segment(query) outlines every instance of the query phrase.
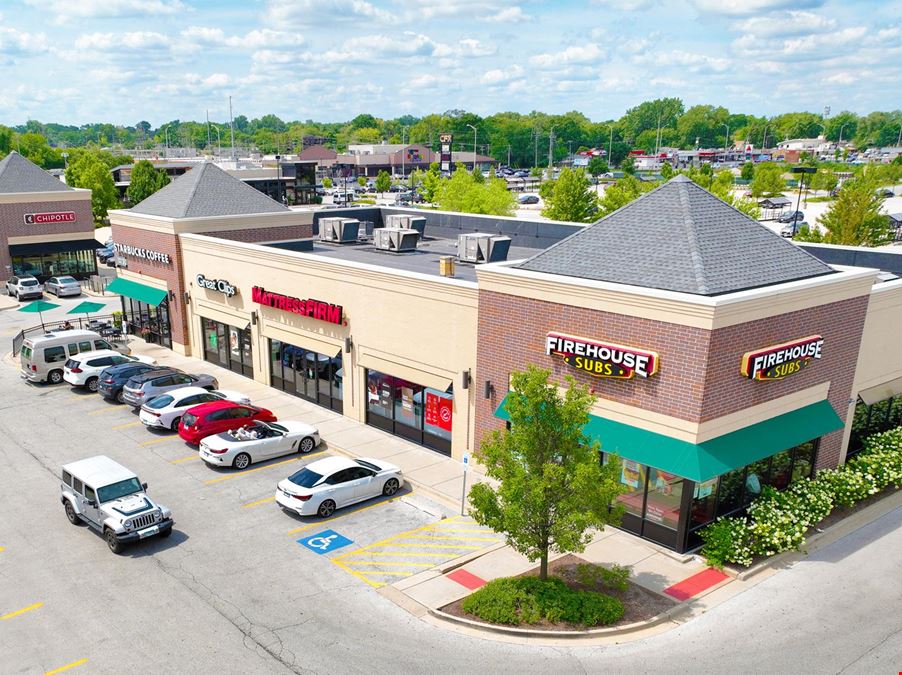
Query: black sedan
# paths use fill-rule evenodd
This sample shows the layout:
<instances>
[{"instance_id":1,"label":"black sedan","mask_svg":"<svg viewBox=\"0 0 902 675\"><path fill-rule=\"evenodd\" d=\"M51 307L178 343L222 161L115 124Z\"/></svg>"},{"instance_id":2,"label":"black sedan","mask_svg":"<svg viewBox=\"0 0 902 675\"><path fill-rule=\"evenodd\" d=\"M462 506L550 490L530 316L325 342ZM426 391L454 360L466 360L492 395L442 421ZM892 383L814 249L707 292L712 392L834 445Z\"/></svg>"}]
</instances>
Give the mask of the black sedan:
<instances>
[{"instance_id":1,"label":"black sedan","mask_svg":"<svg viewBox=\"0 0 902 675\"><path fill-rule=\"evenodd\" d=\"M799 222L804 220L804 216L803 212L799 211L792 211L780 215L777 220L780 223L788 223Z\"/></svg>"}]
</instances>

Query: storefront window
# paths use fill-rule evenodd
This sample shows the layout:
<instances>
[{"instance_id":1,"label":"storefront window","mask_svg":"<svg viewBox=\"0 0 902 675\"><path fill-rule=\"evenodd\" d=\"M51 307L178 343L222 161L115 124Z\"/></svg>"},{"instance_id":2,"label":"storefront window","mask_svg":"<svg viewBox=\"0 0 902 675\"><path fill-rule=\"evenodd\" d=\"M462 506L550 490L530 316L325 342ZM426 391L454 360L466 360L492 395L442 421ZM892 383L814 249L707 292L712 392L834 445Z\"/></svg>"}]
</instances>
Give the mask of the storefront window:
<instances>
[{"instance_id":1,"label":"storefront window","mask_svg":"<svg viewBox=\"0 0 902 675\"><path fill-rule=\"evenodd\" d=\"M718 491L718 498L717 515L721 516L729 514L739 509L743 506L743 500L745 489L746 468L744 467L739 469L735 470L721 476Z\"/></svg>"},{"instance_id":2,"label":"storefront window","mask_svg":"<svg viewBox=\"0 0 902 675\"><path fill-rule=\"evenodd\" d=\"M813 440L796 447L792 471L791 482L808 478L812 475L814 463L815 447Z\"/></svg>"},{"instance_id":3,"label":"storefront window","mask_svg":"<svg viewBox=\"0 0 902 675\"><path fill-rule=\"evenodd\" d=\"M123 297L123 308L129 333L138 336L148 342L171 348L172 342L168 308L168 299L164 299L159 307L128 298Z\"/></svg>"},{"instance_id":4,"label":"storefront window","mask_svg":"<svg viewBox=\"0 0 902 675\"><path fill-rule=\"evenodd\" d=\"M786 488L791 481L792 453L792 449L774 455L771 461L770 476L768 484L775 489L782 490Z\"/></svg>"},{"instance_id":5,"label":"storefront window","mask_svg":"<svg viewBox=\"0 0 902 675\"><path fill-rule=\"evenodd\" d=\"M248 377L253 377L254 371L252 341L249 329L229 325L210 319L201 317L201 323L203 331L204 359L210 362ZM163 313L161 312L157 321L162 321Z\"/></svg>"},{"instance_id":6,"label":"storefront window","mask_svg":"<svg viewBox=\"0 0 902 675\"><path fill-rule=\"evenodd\" d=\"M869 406L859 400L855 409L848 451L848 456L852 456L862 450L867 437L902 425L902 394L873 404Z\"/></svg>"},{"instance_id":7,"label":"storefront window","mask_svg":"<svg viewBox=\"0 0 902 675\"><path fill-rule=\"evenodd\" d=\"M272 369L271 384L292 394L339 412L343 411L342 372L342 356L340 351L335 357L315 352L275 340L270 340L271 365Z\"/></svg>"},{"instance_id":8,"label":"storefront window","mask_svg":"<svg viewBox=\"0 0 902 675\"><path fill-rule=\"evenodd\" d=\"M624 505L626 512L641 517L643 505L646 480L646 466L632 460L622 459L620 482L628 489L616 499Z\"/></svg>"},{"instance_id":9,"label":"storefront window","mask_svg":"<svg viewBox=\"0 0 902 675\"><path fill-rule=\"evenodd\" d=\"M714 519L717 495L716 491L719 478L715 478L699 483L694 484L693 498L690 515L690 529L709 523Z\"/></svg>"},{"instance_id":10,"label":"storefront window","mask_svg":"<svg viewBox=\"0 0 902 675\"><path fill-rule=\"evenodd\" d=\"M683 479L675 475L653 468L649 468L648 491L646 500L645 519L676 531L679 522L683 485Z\"/></svg>"},{"instance_id":11,"label":"storefront window","mask_svg":"<svg viewBox=\"0 0 902 675\"><path fill-rule=\"evenodd\" d=\"M425 388L424 432L446 440L450 442L451 438L452 413L453 409L453 396L435 389Z\"/></svg>"},{"instance_id":12,"label":"storefront window","mask_svg":"<svg viewBox=\"0 0 902 675\"><path fill-rule=\"evenodd\" d=\"M20 275L32 275L38 277L41 282L52 276L61 275L70 275L80 279L86 278L97 273L95 257L92 251L68 251L41 255L12 256L11 261L14 273Z\"/></svg>"}]
</instances>

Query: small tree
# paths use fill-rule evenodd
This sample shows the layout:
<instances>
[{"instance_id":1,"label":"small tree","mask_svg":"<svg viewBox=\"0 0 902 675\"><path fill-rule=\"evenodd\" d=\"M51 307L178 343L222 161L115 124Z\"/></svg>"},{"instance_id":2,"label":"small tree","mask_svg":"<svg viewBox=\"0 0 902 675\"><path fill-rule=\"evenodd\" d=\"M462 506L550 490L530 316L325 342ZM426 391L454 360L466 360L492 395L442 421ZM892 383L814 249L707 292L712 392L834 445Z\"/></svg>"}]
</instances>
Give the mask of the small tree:
<instances>
[{"instance_id":1,"label":"small tree","mask_svg":"<svg viewBox=\"0 0 902 675\"><path fill-rule=\"evenodd\" d=\"M555 384L549 382L550 371L529 366L526 371L511 374L511 391L506 400L512 429L495 432L484 441L475 455L485 465L487 474L499 483L497 489L480 482L470 490L471 515L479 523L505 534L509 545L532 561L540 560L540 579L547 580L549 552L583 551L591 539L591 531L619 521L622 511L619 507L609 508L624 489L619 481L620 461L611 461L602 466L599 461L600 443L586 439L583 433L594 399L588 388L567 377L567 390L562 395Z\"/></svg>"},{"instance_id":2,"label":"small tree","mask_svg":"<svg viewBox=\"0 0 902 675\"><path fill-rule=\"evenodd\" d=\"M741 179L751 181L754 177L755 171L755 167L754 162L748 161L742 165L741 170Z\"/></svg>"},{"instance_id":3,"label":"small tree","mask_svg":"<svg viewBox=\"0 0 902 675\"><path fill-rule=\"evenodd\" d=\"M827 170L825 171L819 171L812 176L810 186L811 190L817 190L831 192L838 184L838 176L832 171Z\"/></svg>"},{"instance_id":4,"label":"small tree","mask_svg":"<svg viewBox=\"0 0 902 675\"><path fill-rule=\"evenodd\" d=\"M609 167L607 161L601 157L596 155L591 157L588 162L587 169L588 173L597 179L598 176L609 171Z\"/></svg>"},{"instance_id":5,"label":"small tree","mask_svg":"<svg viewBox=\"0 0 902 675\"><path fill-rule=\"evenodd\" d=\"M772 196L780 195L786 189L786 185L783 175L783 169L778 165L771 163L763 163L756 168L754 177L750 186L753 197Z\"/></svg>"},{"instance_id":6,"label":"small tree","mask_svg":"<svg viewBox=\"0 0 902 675\"><path fill-rule=\"evenodd\" d=\"M101 221L106 218L109 209L118 207L120 205L118 193L109 168L95 152L83 152L77 160L70 164L66 172L67 183L73 186L92 190L92 210L95 221Z\"/></svg>"},{"instance_id":7,"label":"small tree","mask_svg":"<svg viewBox=\"0 0 902 675\"><path fill-rule=\"evenodd\" d=\"M543 195L546 204L541 214L553 220L577 222L591 222L597 217L598 205L598 198L585 173L580 169L563 168L548 194Z\"/></svg>"},{"instance_id":8,"label":"small tree","mask_svg":"<svg viewBox=\"0 0 902 675\"><path fill-rule=\"evenodd\" d=\"M478 168L479 167L474 167L471 172L471 174L475 182L482 183L486 180L482 173Z\"/></svg>"},{"instance_id":9,"label":"small tree","mask_svg":"<svg viewBox=\"0 0 902 675\"><path fill-rule=\"evenodd\" d=\"M660 172L663 179L668 180L676 173L672 165L668 162L664 162L661 167L661 171Z\"/></svg>"},{"instance_id":10,"label":"small tree","mask_svg":"<svg viewBox=\"0 0 902 675\"><path fill-rule=\"evenodd\" d=\"M140 160L134 164L131 175L131 180L126 192L129 202L133 205L139 203L170 182L168 175L163 171L158 171L148 160Z\"/></svg>"},{"instance_id":11,"label":"small tree","mask_svg":"<svg viewBox=\"0 0 902 675\"><path fill-rule=\"evenodd\" d=\"M434 203L441 184L444 179L441 178L437 164L434 172L432 167L423 175L422 182L423 190L422 188L423 197L427 202Z\"/></svg>"},{"instance_id":12,"label":"small tree","mask_svg":"<svg viewBox=\"0 0 902 675\"><path fill-rule=\"evenodd\" d=\"M796 239L807 241L822 241L829 244L875 247L887 244L892 241L892 234L887 215L880 212L884 200L876 191L876 183L866 175L845 182L836 199L821 217L819 222L824 231L823 235L815 230L803 230L797 234Z\"/></svg>"},{"instance_id":13,"label":"small tree","mask_svg":"<svg viewBox=\"0 0 902 675\"><path fill-rule=\"evenodd\" d=\"M332 188L333 184L333 180L329 177L325 177L322 179L322 183L323 187L327 189Z\"/></svg>"},{"instance_id":14,"label":"small tree","mask_svg":"<svg viewBox=\"0 0 902 675\"><path fill-rule=\"evenodd\" d=\"M623 159L620 165L621 170L628 175L633 175L636 173L635 162L633 156L629 155Z\"/></svg>"},{"instance_id":15,"label":"small tree","mask_svg":"<svg viewBox=\"0 0 902 675\"><path fill-rule=\"evenodd\" d=\"M366 184L366 177L364 176L358 176L357 179L357 183L360 187L364 187Z\"/></svg>"},{"instance_id":16,"label":"small tree","mask_svg":"<svg viewBox=\"0 0 902 675\"><path fill-rule=\"evenodd\" d=\"M377 191L381 193L387 192L391 186L391 177L386 171L382 170L377 175L375 183Z\"/></svg>"}]
</instances>

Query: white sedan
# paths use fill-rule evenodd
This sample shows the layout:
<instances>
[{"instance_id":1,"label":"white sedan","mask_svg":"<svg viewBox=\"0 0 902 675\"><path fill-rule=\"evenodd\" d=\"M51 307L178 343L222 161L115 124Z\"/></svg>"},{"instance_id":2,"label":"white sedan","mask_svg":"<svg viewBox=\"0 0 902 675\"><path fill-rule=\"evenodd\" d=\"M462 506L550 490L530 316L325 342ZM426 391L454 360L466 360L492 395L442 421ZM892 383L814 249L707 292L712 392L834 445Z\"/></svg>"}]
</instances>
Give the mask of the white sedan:
<instances>
[{"instance_id":1,"label":"white sedan","mask_svg":"<svg viewBox=\"0 0 902 675\"><path fill-rule=\"evenodd\" d=\"M139 416L140 421L147 427L170 429L176 432L183 413L190 408L208 402L223 400L227 400L243 404L250 404L250 398L236 391L218 390L209 391L200 387L192 386L178 388L157 396L151 399L141 406Z\"/></svg>"},{"instance_id":2,"label":"white sedan","mask_svg":"<svg viewBox=\"0 0 902 675\"><path fill-rule=\"evenodd\" d=\"M341 457L328 457L311 463L278 484L275 496L277 504L302 516L317 515L328 518L337 509L381 495L390 496L398 492L404 481L400 468L385 461L367 458L352 459Z\"/></svg>"},{"instance_id":3,"label":"white sedan","mask_svg":"<svg viewBox=\"0 0 902 675\"><path fill-rule=\"evenodd\" d=\"M256 421L246 427L206 437L199 444L200 457L207 463L214 466L229 466L239 469L244 469L252 463L294 453L308 453L321 443L317 428L298 421L272 422Z\"/></svg>"}]
</instances>

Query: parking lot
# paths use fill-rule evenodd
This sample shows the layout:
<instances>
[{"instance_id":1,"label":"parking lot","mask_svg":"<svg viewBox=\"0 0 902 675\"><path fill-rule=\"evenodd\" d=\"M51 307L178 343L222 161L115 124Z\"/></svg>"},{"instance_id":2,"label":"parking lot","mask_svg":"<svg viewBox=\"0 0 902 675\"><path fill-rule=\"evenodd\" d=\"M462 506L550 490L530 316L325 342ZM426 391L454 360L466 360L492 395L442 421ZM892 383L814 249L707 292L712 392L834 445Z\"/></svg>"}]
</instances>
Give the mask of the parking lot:
<instances>
[{"instance_id":1,"label":"parking lot","mask_svg":"<svg viewBox=\"0 0 902 675\"><path fill-rule=\"evenodd\" d=\"M0 363L0 462L0 489L4 495L4 516L0 521L0 658L4 672L38 673L59 671L119 672L125 659L134 667L168 664L166 671L197 672L212 658L228 672L280 672L311 667L310 644L331 644L346 615L372 616L375 632L382 616L404 616L403 612L376 592L377 588L497 542L499 537L406 486L399 492L338 511L330 518L303 518L283 511L274 501L275 484L308 463L334 453L326 442L308 455L291 455L256 464L243 471L210 467L173 432L146 430L132 409L68 385L30 385L21 380L17 369L8 359ZM176 525L169 539L153 537L129 547L119 557L111 553L102 537L87 526L71 526L59 501L61 464L103 453L132 470L149 485L148 495L171 508ZM196 663L197 669L173 667L177 664Z\"/></svg>"}]
</instances>

